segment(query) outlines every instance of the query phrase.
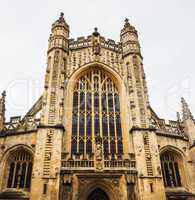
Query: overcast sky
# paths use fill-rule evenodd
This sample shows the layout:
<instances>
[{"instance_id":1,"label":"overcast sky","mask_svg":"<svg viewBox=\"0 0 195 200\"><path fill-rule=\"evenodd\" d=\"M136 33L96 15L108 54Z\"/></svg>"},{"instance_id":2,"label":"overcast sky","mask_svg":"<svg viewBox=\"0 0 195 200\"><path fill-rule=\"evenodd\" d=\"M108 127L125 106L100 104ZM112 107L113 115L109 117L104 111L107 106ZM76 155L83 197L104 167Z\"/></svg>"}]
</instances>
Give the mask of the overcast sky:
<instances>
[{"instance_id":1,"label":"overcast sky","mask_svg":"<svg viewBox=\"0 0 195 200\"><path fill-rule=\"evenodd\" d=\"M181 110L180 101L180 97L184 96L189 103L192 110L195 116L195 60L195 1L193 0L124 0L54 0L3 0L0 5L0 91L7 90L7 119L11 116L24 115L42 93L43 89L43 83L46 65L46 55L48 38L50 33L51 24L58 18L60 12L64 12L66 20L70 26L70 31L71 37L87 36L92 33L94 27L97 26L101 35L118 41L119 37L120 31L123 26L125 17L129 18L131 24L135 26L138 31L144 59L144 64L149 91L151 105L160 117L168 119L175 119L176 112Z\"/></svg>"}]
</instances>

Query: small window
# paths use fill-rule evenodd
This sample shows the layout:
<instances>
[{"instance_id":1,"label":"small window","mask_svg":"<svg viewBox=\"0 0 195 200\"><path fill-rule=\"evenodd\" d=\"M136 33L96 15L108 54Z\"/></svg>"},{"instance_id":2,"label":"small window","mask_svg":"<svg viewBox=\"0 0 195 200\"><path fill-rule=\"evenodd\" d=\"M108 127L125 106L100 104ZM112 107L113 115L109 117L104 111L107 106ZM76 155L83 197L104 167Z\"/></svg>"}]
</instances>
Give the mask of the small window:
<instances>
[{"instance_id":1,"label":"small window","mask_svg":"<svg viewBox=\"0 0 195 200\"><path fill-rule=\"evenodd\" d=\"M153 183L150 183L150 190L152 194L154 191L153 187Z\"/></svg>"},{"instance_id":2,"label":"small window","mask_svg":"<svg viewBox=\"0 0 195 200\"><path fill-rule=\"evenodd\" d=\"M43 187L43 194L47 194L47 184L44 184Z\"/></svg>"}]
</instances>

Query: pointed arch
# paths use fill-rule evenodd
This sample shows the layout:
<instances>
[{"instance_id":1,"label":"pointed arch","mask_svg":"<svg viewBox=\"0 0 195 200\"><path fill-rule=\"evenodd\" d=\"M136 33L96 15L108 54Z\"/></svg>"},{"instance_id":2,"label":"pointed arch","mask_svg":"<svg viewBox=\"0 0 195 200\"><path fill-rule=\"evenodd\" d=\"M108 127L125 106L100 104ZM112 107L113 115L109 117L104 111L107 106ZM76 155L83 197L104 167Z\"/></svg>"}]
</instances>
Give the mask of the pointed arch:
<instances>
[{"instance_id":1,"label":"pointed arch","mask_svg":"<svg viewBox=\"0 0 195 200\"><path fill-rule=\"evenodd\" d=\"M110 200L110 199L106 192L100 188L97 188L95 189L91 192L87 198L87 200L95 200L99 199L104 200Z\"/></svg>"},{"instance_id":2,"label":"pointed arch","mask_svg":"<svg viewBox=\"0 0 195 200\"><path fill-rule=\"evenodd\" d=\"M92 69L99 69L105 72L111 79L116 86L118 90L120 102L121 117L122 125L122 132L124 136L122 141L124 148L124 154L127 154L126 155L130 152L128 142L129 144L129 137L128 130L130 129L130 125L129 120L130 119L129 112L127 112L127 108L128 106L126 90L124 82L121 76L115 70L108 66L104 64L98 62L94 62L83 66L76 70L71 76L67 84L66 92L65 97L64 104L65 110L64 121L64 125L66 130L65 143L67 144L63 145L67 148L66 151L70 152L71 148L71 143L70 145L72 130L72 118L73 100L77 101L76 98L72 98L74 89L75 89L75 85L76 81L80 78L88 71ZM107 81L109 80L103 80L102 84ZM76 149L76 144L72 144ZM74 125L78 127L78 124ZM75 95L77 95L76 92Z\"/></svg>"},{"instance_id":3,"label":"pointed arch","mask_svg":"<svg viewBox=\"0 0 195 200\"><path fill-rule=\"evenodd\" d=\"M10 188L23 188L27 190L31 189L30 188L31 182L32 169L33 165L34 153L32 149L32 148L27 145L23 144L18 144L7 149L4 154L1 161L1 172L0 176L2 177L0 185L1 189Z\"/></svg>"},{"instance_id":4,"label":"pointed arch","mask_svg":"<svg viewBox=\"0 0 195 200\"><path fill-rule=\"evenodd\" d=\"M121 199L119 191L114 188L113 187L111 184L109 184L106 182L102 180L97 180L92 183L91 181L88 185L87 183L85 187L82 191L79 196L79 199L88 200L88 197L95 191L97 191L97 189L103 192L108 198L108 200L117 200Z\"/></svg>"},{"instance_id":5,"label":"pointed arch","mask_svg":"<svg viewBox=\"0 0 195 200\"><path fill-rule=\"evenodd\" d=\"M116 155L122 157L123 151L122 137L121 122L121 117L120 106L119 93L118 88L113 80L110 76L110 74L100 68L96 67L97 68L91 68L80 75L75 84L73 91L73 98L72 121L71 154L74 155L78 154L86 156L86 155L90 155L95 152L93 151L94 141L96 141L96 137L100 136L103 140L104 154L104 158L108 159L108 155L112 155L113 158ZM88 145L89 141L93 145ZM87 147L93 147L90 149Z\"/></svg>"},{"instance_id":6,"label":"pointed arch","mask_svg":"<svg viewBox=\"0 0 195 200\"><path fill-rule=\"evenodd\" d=\"M165 187L182 187L186 186L187 183L185 165L185 156L184 152L176 147L169 145L167 145L160 149L160 157L162 173Z\"/></svg>"},{"instance_id":7,"label":"pointed arch","mask_svg":"<svg viewBox=\"0 0 195 200\"><path fill-rule=\"evenodd\" d=\"M165 145L167 146L162 146L164 147L160 148L160 154L161 154L166 151L170 151L175 152L175 153L180 155L180 157L181 155L184 160L185 158L185 153L180 149L172 145Z\"/></svg>"}]
</instances>

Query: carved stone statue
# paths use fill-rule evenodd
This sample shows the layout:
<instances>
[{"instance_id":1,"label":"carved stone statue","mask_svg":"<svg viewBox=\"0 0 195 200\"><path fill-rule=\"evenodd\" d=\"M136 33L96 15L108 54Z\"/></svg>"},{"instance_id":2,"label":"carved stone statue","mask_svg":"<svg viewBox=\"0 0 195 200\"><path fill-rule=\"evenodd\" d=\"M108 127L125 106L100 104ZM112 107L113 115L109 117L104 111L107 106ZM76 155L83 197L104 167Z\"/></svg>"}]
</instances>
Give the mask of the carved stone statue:
<instances>
[{"instance_id":1,"label":"carved stone statue","mask_svg":"<svg viewBox=\"0 0 195 200\"><path fill-rule=\"evenodd\" d=\"M93 34L94 38L93 39L93 53L96 55L100 55L100 44L99 37L100 33L99 35L98 30L96 27L95 30Z\"/></svg>"},{"instance_id":2,"label":"carved stone statue","mask_svg":"<svg viewBox=\"0 0 195 200\"><path fill-rule=\"evenodd\" d=\"M98 40L99 39L94 39L93 46L93 53L96 55L100 55L100 44Z\"/></svg>"},{"instance_id":3,"label":"carved stone statue","mask_svg":"<svg viewBox=\"0 0 195 200\"><path fill-rule=\"evenodd\" d=\"M96 146L96 160L102 160L102 145L99 143L97 143Z\"/></svg>"},{"instance_id":4,"label":"carved stone statue","mask_svg":"<svg viewBox=\"0 0 195 200\"><path fill-rule=\"evenodd\" d=\"M99 134L96 138L96 148L95 153L96 163L96 167L98 170L102 170L103 168L103 152L102 143L102 139L100 135Z\"/></svg>"}]
</instances>

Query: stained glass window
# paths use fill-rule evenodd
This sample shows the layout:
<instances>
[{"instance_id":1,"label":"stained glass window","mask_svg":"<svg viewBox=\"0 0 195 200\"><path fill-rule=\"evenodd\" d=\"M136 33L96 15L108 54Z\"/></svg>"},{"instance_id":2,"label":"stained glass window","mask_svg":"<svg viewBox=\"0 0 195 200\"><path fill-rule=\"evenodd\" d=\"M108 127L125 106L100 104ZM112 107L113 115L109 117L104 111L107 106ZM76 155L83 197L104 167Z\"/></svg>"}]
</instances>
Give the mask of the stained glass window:
<instances>
[{"instance_id":1,"label":"stained glass window","mask_svg":"<svg viewBox=\"0 0 195 200\"><path fill-rule=\"evenodd\" d=\"M119 93L117 88L114 82L110 76L107 72L97 68L92 68L84 73L80 78L76 81L73 93L72 125L72 134L71 151L73 155L77 153L85 155L93 153L93 146L97 136L102 138L103 149L105 158L107 158L111 155L122 155L123 153L122 132L121 128L120 107Z\"/></svg>"},{"instance_id":2,"label":"stained glass window","mask_svg":"<svg viewBox=\"0 0 195 200\"><path fill-rule=\"evenodd\" d=\"M8 168L9 170L7 186L9 188L25 188L29 189L30 187L32 171L32 158L30 154L26 151L22 150L21 151L17 151L10 156L9 162L10 164Z\"/></svg>"},{"instance_id":3,"label":"stained glass window","mask_svg":"<svg viewBox=\"0 0 195 200\"><path fill-rule=\"evenodd\" d=\"M178 165L178 160L177 158L178 156L171 152L164 152L160 157L162 170L164 182L165 187L180 187L181 185L181 179L179 170Z\"/></svg>"}]
</instances>

